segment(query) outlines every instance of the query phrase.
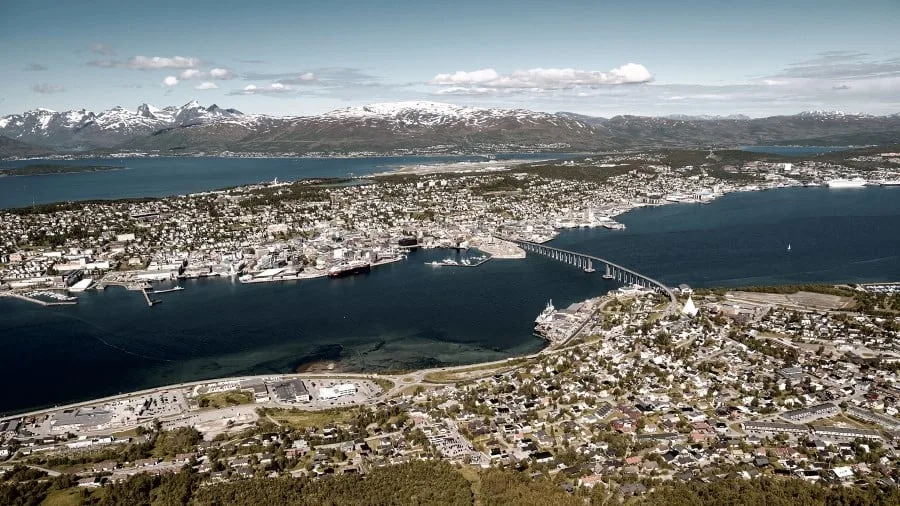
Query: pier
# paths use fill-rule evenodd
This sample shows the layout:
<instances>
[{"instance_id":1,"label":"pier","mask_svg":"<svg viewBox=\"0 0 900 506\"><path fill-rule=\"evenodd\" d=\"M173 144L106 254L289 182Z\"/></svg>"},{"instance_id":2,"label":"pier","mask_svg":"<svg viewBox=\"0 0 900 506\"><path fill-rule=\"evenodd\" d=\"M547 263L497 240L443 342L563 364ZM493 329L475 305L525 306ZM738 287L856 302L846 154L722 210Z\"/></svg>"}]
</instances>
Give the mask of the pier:
<instances>
[{"instance_id":1,"label":"pier","mask_svg":"<svg viewBox=\"0 0 900 506\"><path fill-rule=\"evenodd\" d=\"M678 302L673 291L667 286L661 282L615 263L602 258L566 250L532 242L513 239L497 238L514 243L527 252L536 253L581 269L590 273L595 271L595 264L603 267L604 271L603 279L613 279L624 284L634 285L653 290L668 297L672 303Z\"/></svg>"},{"instance_id":2,"label":"pier","mask_svg":"<svg viewBox=\"0 0 900 506\"><path fill-rule=\"evenodd\" d=\"M149 291L145 288L144 288L140 290L144 297L149 307L153 307L153 306L162 302L161 300L155 300L150 298L148 292Z\"/></svg>"}]
</instances>

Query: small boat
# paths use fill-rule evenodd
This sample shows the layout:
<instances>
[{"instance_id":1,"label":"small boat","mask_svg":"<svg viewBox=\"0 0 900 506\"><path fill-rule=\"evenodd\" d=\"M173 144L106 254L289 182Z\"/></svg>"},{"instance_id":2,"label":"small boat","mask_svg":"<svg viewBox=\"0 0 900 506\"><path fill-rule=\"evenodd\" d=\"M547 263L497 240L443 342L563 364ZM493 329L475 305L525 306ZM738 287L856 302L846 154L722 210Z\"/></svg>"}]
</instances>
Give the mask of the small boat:
<instances>
[{"instance_id":1,"label":"small boat","mask_svg":"<svg viewBox=\"0 0 900 506\"><path fill-rule=\"evenodd\" d=\"M790 242L787 247L787 251L791 251L791 247Z\"/></svg>"}]
</instances>

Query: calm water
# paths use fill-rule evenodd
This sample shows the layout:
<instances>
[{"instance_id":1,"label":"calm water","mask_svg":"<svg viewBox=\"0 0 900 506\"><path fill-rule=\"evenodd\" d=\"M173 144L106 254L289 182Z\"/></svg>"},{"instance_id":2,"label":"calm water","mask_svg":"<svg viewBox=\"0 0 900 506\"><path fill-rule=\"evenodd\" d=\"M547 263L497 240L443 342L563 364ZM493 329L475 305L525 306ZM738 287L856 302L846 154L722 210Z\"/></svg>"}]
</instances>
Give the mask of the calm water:
<instances>
[{"instance_id":1,"label":"calm water","mask_svg":"<svg viewBox=\"0 0 900 506\"><path fill-rule=\"evenodd\" d=\"M410 157L334 158L279 158L257 159L233 158L105 158L64 161L54 160L28 160L0 162L1 167L16 167L37 163L48 163L72 165L104 165L125 166L124 170L47 175L0 177L0 209L63 201L170 196L269 181L277 178L283 181L307 178L361 176L388 170L392 166L399 165L464 161L485 161L481 156L437 156L433 157ZM513 155L497 155L497 159L526 159L567 158L564 154L519 154Z\"/></svg>"},{"instance_id":2,"label":"calm water","mask_svg":"<svg viewBox=\"0 0 900 506\"><path fill-rule=\"evenodd\" d=\"M533 352L544 343L531 335L531 322L551 296L558 307L602 293L614 287L600 278L537 256L518 261L492 261L478 268L434 268L423 263L447 256L445 251L416 252L404 262L378 268L368 275L338 280L319 279L295 284L243 285L226 280L187 281L185 291L158 296L166 302L150 309L139 295L112 288L106 293L84 293L75 307L44 308L12 300L0 300L0 368L8 382L0 392L0 411L5 412L67 402L180 381L248 373L285 372L316 358L340 359L347 369L372 371L476 362ZM628 227L625 231L579 230L564 233L553 244L606 257L671 284L686 282L696 287L777 283L900 280L900 187L839 190L812 188L733 194L706 205L683 204L637 210L620 218Z\"/></svg>"}]
</instances>

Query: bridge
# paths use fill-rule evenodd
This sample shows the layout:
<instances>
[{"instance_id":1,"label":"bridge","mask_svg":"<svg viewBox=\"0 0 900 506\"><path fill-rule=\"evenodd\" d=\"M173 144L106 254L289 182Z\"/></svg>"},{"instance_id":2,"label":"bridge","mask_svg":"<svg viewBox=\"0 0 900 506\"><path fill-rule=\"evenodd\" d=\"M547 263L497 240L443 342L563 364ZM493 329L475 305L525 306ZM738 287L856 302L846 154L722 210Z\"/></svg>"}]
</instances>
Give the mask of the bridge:
<instances>
[{"instance_id":1,"label":"bridge","mask_svg":"<svg viewBox=\"0 0 900 506\"><path fill-rule=\"evenodd\" d=\"M603 278L614 280L630 285L634 285L653 290L668 297L673 304L678 303L675 295L670 288L661 282L612 262L601 258L532 242L498 237L499 239L514 243L526 251L542 255L550 258L582 269L586 272L596 272L595 265L604 270Z\"/></svg>"}]
</instances>

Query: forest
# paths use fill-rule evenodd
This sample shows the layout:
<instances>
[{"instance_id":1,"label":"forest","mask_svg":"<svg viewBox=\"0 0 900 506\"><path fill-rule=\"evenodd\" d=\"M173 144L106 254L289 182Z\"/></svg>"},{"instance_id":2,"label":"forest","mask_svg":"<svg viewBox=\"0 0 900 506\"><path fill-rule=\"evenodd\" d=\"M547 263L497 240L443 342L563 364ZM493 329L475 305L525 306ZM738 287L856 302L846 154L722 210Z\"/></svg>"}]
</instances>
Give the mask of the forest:
<instances>
[{"instance_id":1,"label":"forest","mask_svg":"<svg viewBox=\"0 0 900 506\"><path fill-rule=\"evenodd\" d=\"M839 485L808 483L798 479L780 479L764 478L749 480L734 476L718 479L681 483L612 485L612 495L603 484L590 488L560 484L559 475L551 479L542 473L493 468L486 470L457 466L438 461L417 461L369 470L365 475L347 474L312 478L302 475L298 477L254 478L231 482L211 483L187 466L179 472L161 475L137 474L123 481L94 489L79 487L72 476L49 477L42 472L19 465L0 477L0 504L12 506L45 504L162 506L187 504L196 505L267 505L284 504L307 505L482 505L555 506L607 504L614 495L627 504L652 506L663 505L811 506L816 505L841 506L900 505L900 489L895 485L845 488ZM649 490L644 495L631 495L635 490Z\"/></svg>"}]
</instances>

